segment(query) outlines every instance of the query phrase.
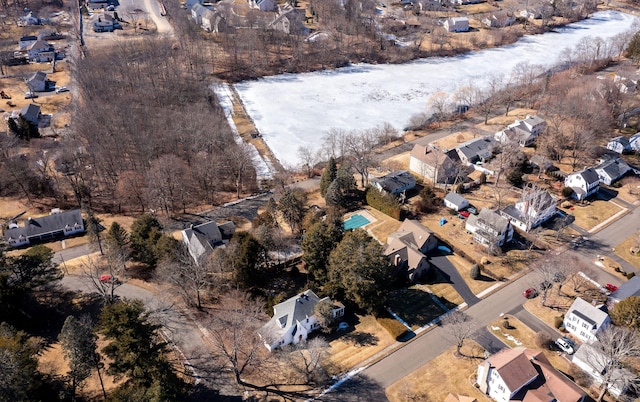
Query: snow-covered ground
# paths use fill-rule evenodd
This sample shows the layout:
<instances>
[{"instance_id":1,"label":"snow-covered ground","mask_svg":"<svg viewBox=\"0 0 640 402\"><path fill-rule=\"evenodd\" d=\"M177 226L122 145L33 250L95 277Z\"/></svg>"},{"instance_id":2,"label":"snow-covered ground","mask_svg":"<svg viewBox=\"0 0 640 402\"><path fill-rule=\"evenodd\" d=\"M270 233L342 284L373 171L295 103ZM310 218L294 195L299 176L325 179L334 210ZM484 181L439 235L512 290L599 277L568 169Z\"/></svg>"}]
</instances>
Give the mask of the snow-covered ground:
<instances>
[{"instance_id":1,"label":"snow-covered ground","mask_svg":"<svg viewBox=\"0 0 640 402\"><path fill-rule=\"evenodd\" d=\"M257 128L278 159L286 166L295 166L299 164L297 152L300 145L320 150L324 133L332 127L350 130L372 128L388 122L398 129L404 128L413 115L424 112L430 95L439 91L453 92L459 87L471 82L478 86L486 84L491 76L497 74L510 75L515 65L524 62L551 67L560 63L560 57L585 37L599 37L606 39L628 30L638 18L631 15L612 11L595 13L590 19L570 25L556 32L524 37L514 44L499 48L489 49L449 58L430 58L399 65L381 65L359 64L336 70L299 74L285 74L236 84L236 88Z\"/></svg>"}]
</instances>

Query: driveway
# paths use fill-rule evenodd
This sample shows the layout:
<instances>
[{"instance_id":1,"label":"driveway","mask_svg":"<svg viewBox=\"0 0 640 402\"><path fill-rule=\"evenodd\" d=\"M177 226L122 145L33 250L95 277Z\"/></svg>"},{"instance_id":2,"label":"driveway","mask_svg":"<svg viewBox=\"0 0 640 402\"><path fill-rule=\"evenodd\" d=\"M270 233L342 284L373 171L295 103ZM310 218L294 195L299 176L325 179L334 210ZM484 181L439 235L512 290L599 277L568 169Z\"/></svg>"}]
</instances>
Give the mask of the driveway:
<instances>
[{"instance_id":1,"label":"driveway","mask_svg":"<svg viewBox=\"0 0 640 402\"><path fill-rule=\"evenodd\" d=\"M442 274L454 288L467 304L469 307L479 302L480 299L472 292L453 264L444 256L435 256L431 257L430 261L436 268L440 270Z\"/></svg>"}]
</instances>

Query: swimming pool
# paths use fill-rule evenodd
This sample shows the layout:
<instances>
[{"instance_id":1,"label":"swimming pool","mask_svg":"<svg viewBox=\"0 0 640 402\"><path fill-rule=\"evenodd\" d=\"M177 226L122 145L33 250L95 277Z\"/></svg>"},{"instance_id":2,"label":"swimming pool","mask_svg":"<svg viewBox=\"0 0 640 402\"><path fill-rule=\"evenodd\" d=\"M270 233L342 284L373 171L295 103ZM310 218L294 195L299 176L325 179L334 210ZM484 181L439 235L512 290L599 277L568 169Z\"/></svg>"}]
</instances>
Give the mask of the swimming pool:
<instances>
[{"instance_id":1,"label":"swimming pool","mask_svg":"<svg viewBox=\"0 0 640 402\"><path fill-rule=\"evenodd\" d=\"M353 214L349 219L344 222L344 230L350 230L355 229L361 227L370 223L368 219L363 216L359 214Z\"/></svg>"}]
</instances>

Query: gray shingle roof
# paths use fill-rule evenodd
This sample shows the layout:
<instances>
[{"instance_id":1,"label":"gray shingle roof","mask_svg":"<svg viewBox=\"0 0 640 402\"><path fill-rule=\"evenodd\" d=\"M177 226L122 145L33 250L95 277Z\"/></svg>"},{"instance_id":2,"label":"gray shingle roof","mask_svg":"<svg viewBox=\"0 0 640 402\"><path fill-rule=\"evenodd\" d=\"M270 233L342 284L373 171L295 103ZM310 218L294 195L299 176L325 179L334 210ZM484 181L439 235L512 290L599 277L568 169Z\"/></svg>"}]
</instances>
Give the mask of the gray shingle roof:
<instances>
[{"instance_id":1,"label":"gray shingle roof","mask_svg":"<svg viewBox=\"0 0 640 402\"><path fill-rule=\"evenodd\" d=\"M607 175L613 179L621 177L629 171L631 170L630 166L619 158L612 158L602 163L595 167L596 170L600 170L604 171Z\"/></svg>"},{"instance_id":2,"label":"gray shingle roof","mask_svg":"<svg viewBox=\"0 0 640 402\"><path fill-rule=\"evenodd\" d=\"M12 238L18 238L21 236L31 238L57 232L63 230L67 225L72 227L77 224L83 225L83 222L80 209L57 213L37 218L30 218L25 222L25 226L6 230L4 232L5 239Z\"/></svg>"},{"instance_id":3,"label":"gray shingle roof","mask_svg":"<svg viewBox=\"0 0 640 402\"><path fill-rule=\"evenodd\" d=\"M381 177L377 178L371 180L372 183L377 183L386 191L390 193L394 193L400 190L408 187L411 188L415 187L416 181L414 177L409 172L405 171L396 171Z\"/></svg>"},{"instance_id":4,"label":"gray shingle roof","mask_svg":"<svg viewBox=\"0 0 640 402\"><path fill-rule=\"evenodd\" d=\"M451 192L445 196L445 200L459 207L463 205L465 204L463 203L469 202L464 197L459 194L454 192Z\"/></svg>"}]
</instances>

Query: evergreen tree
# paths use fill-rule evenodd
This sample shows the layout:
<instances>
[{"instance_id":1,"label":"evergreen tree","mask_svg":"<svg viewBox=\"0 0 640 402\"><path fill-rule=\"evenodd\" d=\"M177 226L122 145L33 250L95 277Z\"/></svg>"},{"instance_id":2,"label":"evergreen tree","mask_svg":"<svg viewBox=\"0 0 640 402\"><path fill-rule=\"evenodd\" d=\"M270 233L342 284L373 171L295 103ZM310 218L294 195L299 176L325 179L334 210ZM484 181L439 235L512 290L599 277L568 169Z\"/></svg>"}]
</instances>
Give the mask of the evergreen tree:
<instances>
[{"instance_id":1,"label":"evergreen tree","mask_svg":"<svg viewBox=\"0 0 640 402\"><path fill-rule=\"evenodd\" d=\"M341 228L325 222L319 222L312 226L306 233L301 245L303 253L302 259L306 263L311 279L317 281L319 285L324 285L328 279L327 267L329 256L341 239L343 234Z\"/></svg>"},{"instance_id":2,"label":"evergreen tree","mask_svg":"<svg viewBox=\"0 0 640 402\"><path fill-rule=\"evenodd\" d=\"M323 171L320 181L320 193L324 198L327 190L331 184L336 178L337 174L337 167L335 159L332 157L330 157L326 167Z\"/></svg>"},{"instance_id":3,"label":"evergreen tree","mask_svg":"<svg viewBox=\"0 0 640 402\"><path fill-rule=\"evenodd\" d=\"M39 349L35 343L30 340L26 333L17 330L6 323L0 323L0 401L24 401L35 400L35 392L39 382L36 355Z\"/></svg>"},{"instance_id":4,"label":"evergreen tree","mask_svg":"<svg viewBox=\"0 0 640 402\"><path fill-rule=\"evenodd\" d=\"M131 242L129 234L119 223L114 221L111 225L106 235L106 246L108 255L117 263L121 264L123 269L126 269L126 263L130 256L131 248Z\"/></svg>"},{"instance_id":5,"label":"evergreen tree","mask_svg":"<svg viewBox=\"0 0 640 402\"><path fill-rule=\"evenodd\" d=\"M338 180L334 180L329 187L326 192L325 198L327 206L332 207L344 208L345 204L345 198L341 188Z\"/></svg>"},{"instance_id":6,"label":"evergreen tree","mask_svg":"<svg viewBox=\"0 0 640 402\"><path fill-rule=\"evenodd\" d=\"M292 191L293 190L286 190L284 194L279 201L278 205L278 209L281 213L284 219L290 227L293 233L300 232L302 223L305 213L305 206L306 198L304 193Z\"/></svg>"},{"instance_id":7,"label":"evergreen tree","mask_svg":"<svg viewBox=\"0 0 640 402\"><path fill-rule=\"evenodd\" d=\"M613 308L610 311L610 315L613 322L617 325L632 328L640 329L640 296L630 296L615 304Z\"/></svg>"},{"instance_id":8,"label":"evergreen tree","mask_svg":"<svg viewBox=\"0 0 640 402\"><path fill-rule=\"evenodd\" d=\"M130 237L131 245L131 258L135 261L144 263L154 268L158 261L158 257L156 253L156 246L159 240L162 236L162 226L154 216L146 214L136 219L131 226L131 233Z\"/></svg>"},{"instance_id":9,"label":"evergreen tree","mask_svg":"<svg viewBox=\"0 0 640 402\"><path fill-rule=\"evenodd\" d=\"M230 244L228 256L231 260L230 264L234 270L234 278L236 282L241 288L248 289L257 286L261 286L265 279L265 274L262 269L266 264L266 250L258 241L254 236L247 232L236 232Z\"/></svg>"},{"instance_id":10,"label":"evergreen tree","mask_svg":"<svg viewBox=\"0 0 640 402\"><path fill-rule=\"evenodd\" d=\"M640 31L635 33L628 45L626 51L626 57L630 58L635 64L640 63Z\"/></svg>"}]
</instances>

